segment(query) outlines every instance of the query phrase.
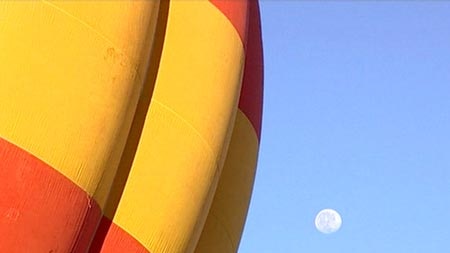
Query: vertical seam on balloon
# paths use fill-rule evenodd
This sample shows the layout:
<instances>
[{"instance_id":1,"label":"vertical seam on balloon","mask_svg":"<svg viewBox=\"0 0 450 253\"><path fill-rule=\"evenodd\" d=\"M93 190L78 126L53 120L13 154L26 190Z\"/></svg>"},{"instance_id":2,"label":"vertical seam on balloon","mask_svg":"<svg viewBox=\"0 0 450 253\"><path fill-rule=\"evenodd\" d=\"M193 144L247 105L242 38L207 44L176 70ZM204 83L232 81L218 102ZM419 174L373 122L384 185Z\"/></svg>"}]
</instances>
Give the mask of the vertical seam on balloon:
<instances>
[{"instance_id":1,"label":"vertical seam on balloon","mask_svg":"<svg viewBox=\"0 0 450 253\"><path fill-rule=\"evenodd\" d=\"M233 250L235 251L237 248L237 243L233 240L232 235L232 234L227 227L226 225L225 227L225 222L222 222L219 218L219 216L214 214L214 212L210 212L209 214L214 217L216 221L220 224L224 231L225 231L226 237L229 241L232 246Z\"/></svg>"}]
</instances>

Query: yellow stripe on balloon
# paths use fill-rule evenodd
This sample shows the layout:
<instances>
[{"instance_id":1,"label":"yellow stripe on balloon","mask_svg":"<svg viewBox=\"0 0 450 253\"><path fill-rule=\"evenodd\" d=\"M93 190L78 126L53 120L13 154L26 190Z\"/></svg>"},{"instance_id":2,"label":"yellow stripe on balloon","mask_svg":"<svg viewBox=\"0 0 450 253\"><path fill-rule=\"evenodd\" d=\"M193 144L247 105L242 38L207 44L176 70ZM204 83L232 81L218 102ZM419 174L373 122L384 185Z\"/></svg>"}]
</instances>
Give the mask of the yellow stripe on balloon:
<instances>
[{"instance_id":1,"label":"yellow stripe on balloon","mask_svg":"<svg viewBox=\"0 0 450 253\"><path fill-rule=\"evenodd\" d=\"M210 211L195 253L233 253L237 252L249 205L255 174L261 129L263 89L263 55L259 7L257 1L249 1L249 14L247 35L246 54L242 88L240 96L239 109L225 164L218 185Z\"/></svg>"},{"instance_id":2,"label":"yellow stripe on balloon","mask_svg":"<svg viewBox=\"0 0 450 253\"><path fill-rule=\"evenodd\" d=\"M172 1L170 5L164 44L156 84L142 134L129 175L121 175L119 170L118 177L128 177L123 193L114 191L111 195L122 194L117 209L114 214L114 206L106 208L106 216L135 238L151 252L172 253L186 253L193 252L203 227L222 168L234 123L241 84L244 55L243 44L236 30L226 17L213 5L207 1Z\"/></svg>"},{"instance_id":3,"label":"yellow stripe on balloon","mask_svg":"<svg viewBox=\"0 0 450 253\"><path fill-rule=\"evenodd\" d=\"M195 252L198 253L233 253L237 252L238 247L245 222L253 186L258 154L259 141L253 126L249 120L241 110L238 110L237 116L226 160L206 223Z\"/></svg>"},{"instance_id":4,"label":"yellow stripe on balloon","mask_svg":"<svg viewBox=\"0 0 450 253\"><path fill-rule=\"evenodd\" d=\"M28 151L50 165L82 188L102 206L108 194L110 181L113 177L122 152L142 85L146 74L158 9L159 1L117 1L113 2L99 1L70 2L26 1L2 1L0 7L0 136Z\"/></svg>"}]
</instances>

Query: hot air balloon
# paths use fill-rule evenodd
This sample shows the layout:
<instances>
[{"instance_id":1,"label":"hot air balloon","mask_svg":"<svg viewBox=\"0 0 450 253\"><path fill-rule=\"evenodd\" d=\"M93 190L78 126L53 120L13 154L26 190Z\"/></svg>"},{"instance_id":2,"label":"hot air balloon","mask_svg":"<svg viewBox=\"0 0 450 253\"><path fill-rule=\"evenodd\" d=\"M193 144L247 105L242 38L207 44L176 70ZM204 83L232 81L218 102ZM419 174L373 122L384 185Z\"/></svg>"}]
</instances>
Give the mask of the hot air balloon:
<instances>
[{"instance_id":1,"label":"hot air balloon","mask_svg":"<svg viewBox=\"0 0 450 253\"><path fill-rule=\"evenodd\" d=\"M229 253L237 251L249 204L256 167L261 129L263 78L263 66L259 8L257 0L173 1L4 1L0 3L0 198L0 252L91 252L204 253L208 252Z\"/></svg>"}]
</instances>

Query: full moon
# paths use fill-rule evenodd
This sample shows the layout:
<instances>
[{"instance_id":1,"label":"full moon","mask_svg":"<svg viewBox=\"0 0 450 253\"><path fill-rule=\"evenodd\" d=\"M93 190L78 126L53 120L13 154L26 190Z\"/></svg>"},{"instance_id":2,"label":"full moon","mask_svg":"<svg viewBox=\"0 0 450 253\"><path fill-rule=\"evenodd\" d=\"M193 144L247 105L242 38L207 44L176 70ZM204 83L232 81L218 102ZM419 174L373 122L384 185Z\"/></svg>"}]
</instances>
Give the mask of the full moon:
<instances>
[{"instance_id":1,"label":"full moon","mask_svg":"<svg viewBox=\"0 0 450 253\"><path fill-rule=\"evenodd\" d=\"M322 209L317 215L315 219L315 225L318 231L323 232L321 233L328 234L333 233L339 230L341 226L342 222L341 216L340 216L338 212L332 209Z\"/></svg>"}]
</instances>

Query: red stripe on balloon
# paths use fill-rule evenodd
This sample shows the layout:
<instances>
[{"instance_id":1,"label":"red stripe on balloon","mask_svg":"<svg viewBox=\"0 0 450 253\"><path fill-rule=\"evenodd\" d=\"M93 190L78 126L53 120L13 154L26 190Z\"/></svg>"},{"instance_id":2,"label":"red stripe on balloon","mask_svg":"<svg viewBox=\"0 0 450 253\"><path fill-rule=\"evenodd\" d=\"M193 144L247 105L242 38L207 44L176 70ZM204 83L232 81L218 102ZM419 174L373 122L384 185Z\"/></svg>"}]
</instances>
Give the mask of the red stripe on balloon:
<instances>
[{"instance_id":1,"label":"red stripe on balloon","mask_svg":"<svg viewBox=\"0 0 450 253\"><path fill-rule=\"evenodd\" d=\"M216 6L230 21L239 34L240 38L245 46L246 41L248 14L248 0L210 0L210 2Z\"/></svg>"},{"instance_id":2,"label":"red stripe on balloon","mask_svg":"<svg viewBox=\"0 0 450 253\"><path fill-rule=\"evenodd\" d=\"M247 42L247 46L245 63L243 81L240 99L239 103L239 107L249 119L254 127L259 139L261 134L262 114L263 92L263 55L260 18L259 6L257 1L251 1L249 7L249 24Z\"/></svg>"},{"instance_id":3,"label":"red stripe on balloon","mask_svg":"<svg viewBox=\"0 0 450 253\"><path fill-rule=\"evenodd\" d=\"M103 218L98 229L90 250L89 253L122 253L126 252L141 253L149 253L149 251L132 236L117 225L113 223L109 218L103 217Z\"/></svg>"},{"instance_id":4,"label":"red stripe on balloon","mask_svg":"<svg viewBox=\"0 0 450 253\"><path fill-rule=\"evenodd\" d=\"M0 236L0 252L87 252L101 217L101 210L97 203L81 188L47 164L20 148L0 138Z\"/></svg>"}]
</instances>

